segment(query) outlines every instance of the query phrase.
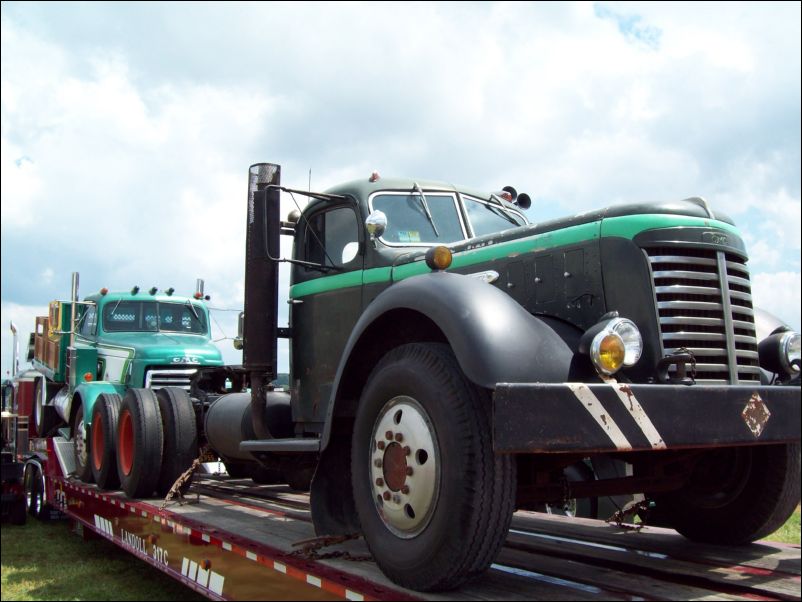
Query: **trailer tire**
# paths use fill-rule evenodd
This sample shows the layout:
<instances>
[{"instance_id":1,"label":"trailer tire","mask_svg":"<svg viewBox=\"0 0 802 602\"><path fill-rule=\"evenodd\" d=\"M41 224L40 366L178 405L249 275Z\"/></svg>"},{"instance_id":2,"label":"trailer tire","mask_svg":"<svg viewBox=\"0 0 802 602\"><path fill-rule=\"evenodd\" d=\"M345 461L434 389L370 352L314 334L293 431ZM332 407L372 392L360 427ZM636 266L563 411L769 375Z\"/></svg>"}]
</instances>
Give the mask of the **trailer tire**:
<instances>
[{"instance_id":1,"label":"trailer tire","mask_svg":"<svg viewBox=\"0 0 802 602\"><path fill-rule=\"evenodd\" d=\"M388 577L402 586L425 591L454 589L492 564L506 537L514 507L515 489L515 465L511 456L493 454L489 393L468 381L448 346L437 343L406 344L389 352L374 368L362 393L353 432L351 456L354 498L365 539L377 563Z\"/></svg>"},{"instance_id":2,"label":"trailer tire","mask_svg":"<svg viewBox=\"0 0 802 602\"><path fill-rule=\"evenodd\" d=\"M163 459L158 484L158 492L160 496L166 495L176 481L193 463L198 456L198 432L195 413L191 399L185 390L177 387L168 387L160 389L156 392L164 430ZM191 475L180 488L181 494L185 493L191 484Z\"/></svg>"},{"instance_id":3,"label":"trailer tire","mask_svg":"<svg viewBox=\"0 0 802 602\"><path fill-rule=\"evenodd\" d=\"M80 403L73 418L71 426L71 435L73 443L73 454L75 465L75 476L85 483L92 483L93 479L91 464L91 449L90 438L86 426L86 422L84 418L84 404Z\"/></svg>"},{"instance_id":4,"label":"trailer tire","mask_svg":"<svg viewBox=\"0 0 802 602\"><path fill-rule=\"evenodd\" d=\"M26 466L24 478L27 511L32 516L45 523L50 520L51 508L47 502L46 497L44 477L40 467L31 463Z\"/></svg>"},{"instance_id":5,"label":"trailer tire","mask_svg":"<svg viewBox=\"0 0 802 602\"><path fill-rule=\"evenodd\" d=\"M709 543L733 545L747 544L767 536L782 526L800 502L800 443L793 443L711 450L696 466L688 482L682 489L655 496L656 508L669 525L691 540Z\"/></svg>"},{"instance_id":6,"label":"trailer tire","mask_svg":"<svg viewBox=\"0 0 802 602\"><path fill-rule=\"evenodd\" d=\"M163 433L162 422L158 401L154 392L150 389L132 388L126 392L121 405L117 431L117 466L122 488L130 498L150 497L157 488L162 463L163 445Z\"/></svg>"},{"instance_id":7,"label":"trailer tire","mask_svg":"<svg viewBox=\"0 0 802 602\"><path fill-rule=\"evenodd\" d=\"M102 489L119 489L120 482L117 470L117 460L116 437L120 408L122 401L119 395L111 393L101 393L94 404L91 431L92 435L91 456L91 466L94 479L97 485Z\"/></svg>"}]
</instances>

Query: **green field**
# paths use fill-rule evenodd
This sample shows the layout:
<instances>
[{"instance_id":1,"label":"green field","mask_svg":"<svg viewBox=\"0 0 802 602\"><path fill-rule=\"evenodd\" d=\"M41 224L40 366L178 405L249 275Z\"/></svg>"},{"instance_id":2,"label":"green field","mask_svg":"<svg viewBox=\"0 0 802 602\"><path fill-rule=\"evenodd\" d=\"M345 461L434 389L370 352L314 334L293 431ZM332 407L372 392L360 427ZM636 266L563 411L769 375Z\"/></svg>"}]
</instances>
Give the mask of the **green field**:
<instances>
[{"instance_id":1,"label":"green field","mask_svg":"<svg viewBox=\"0 0 802 602\"><path fill-rule=\"evenodd\" d=\"M30 519L25 526L2 525L2 600L205 600L205 598L116 546L104 540L85 541L70 531L69 521L57 521L49 524Z\"/></svg>"},{"instance_id":2,"label":"green field","mask_svg":"<svg viewBox=\"0 0 802 602\"><path fill-rule=\"evenodd\" d=\"M30 520L25 527L2 525L2 600L204 600L205 598L105 540L84 541L72 532L67 521L60 521L48 524ZM798 508L787 524L766 539L800 545L800 509Z\"/></svg>"}]
</instances>

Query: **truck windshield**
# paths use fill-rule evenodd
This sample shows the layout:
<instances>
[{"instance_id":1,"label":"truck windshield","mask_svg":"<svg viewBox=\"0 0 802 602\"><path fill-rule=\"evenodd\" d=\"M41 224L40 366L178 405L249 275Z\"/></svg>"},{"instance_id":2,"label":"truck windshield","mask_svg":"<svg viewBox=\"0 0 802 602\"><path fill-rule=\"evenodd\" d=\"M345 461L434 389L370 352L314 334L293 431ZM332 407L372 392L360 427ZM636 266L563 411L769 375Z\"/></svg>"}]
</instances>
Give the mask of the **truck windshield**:
<instances>
[{"instance_id":1,"label":"truck windshield","mask_svg":"<svg viewBox=\"0 0 802 602\"><path fill-rule=\"evenodd\" d=\"M205 312L198 307L191 307L189 303L182 303L147 301L121 301L107 304L104 308L102 327L107 332L170 332L194 334L208 334L208 327Z\"/></svg>"},{"instance_id":2,"label":"truck windshield","mask_svg":"<svg viewBox=\"0 0 802 602\"><path fill-rule=\"evenodd\" d=\"M473 198L463 195L464 205L475 236L482 236L526 224L524 217L508 209L506 210L501 209L498 204Z\"/></svg>"},{"instance_id":3,"label":"truck windshield","mask_svg":"<svg viewBox=\"0 0 802 602\"><path fill-rule=\"evenodd\" d=\"M422 203L421 195L417 192L405 193L383 193L372 197L372 209L384 212L387 218L388 225L381 238L384 243L404 245L415 244L449 243L466 239L459 215L455 195L451 193L441 193L425 191L426 205ZM426 207L428 207L430 215L427 215Z\"/></svg>"}]
</instances>

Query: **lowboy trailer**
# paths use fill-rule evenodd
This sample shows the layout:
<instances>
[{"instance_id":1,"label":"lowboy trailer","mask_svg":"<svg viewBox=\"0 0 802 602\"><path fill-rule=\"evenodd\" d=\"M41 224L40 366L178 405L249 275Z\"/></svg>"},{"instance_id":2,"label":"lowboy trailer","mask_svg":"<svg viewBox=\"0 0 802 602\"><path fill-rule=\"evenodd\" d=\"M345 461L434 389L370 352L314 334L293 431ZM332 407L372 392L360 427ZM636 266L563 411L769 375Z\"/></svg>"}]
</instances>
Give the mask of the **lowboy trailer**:
<instances>
[{"instance_id":1,"label":"lowboy trailer","mask_svg":"<svg viewBox=\"0 0 802 602\"><path fill-rule=\"evenodd\" d=\"M372 560L361 538L315 538L308 495L295 492L284 485L257 486L249 479L235 479L213 474L198 475L183 500L164 503L164 499L130 499L121 492L104 491L66 475L71 468L70 442L60 437L33 441L26 472L34 484L28 511L44 520L64 513L87 538L103 538L211 599L315 600L338 599L361 600L465 599L474 600L543 600L726 599L791 600L800 598L800 546L761 541L746 547L732 548L690 542L672 530L649 526L643 527L523 511L516 512L500 554L487 573L456 590L444 594L416 592L393 584Z\"/></svg>"}]
</instances>

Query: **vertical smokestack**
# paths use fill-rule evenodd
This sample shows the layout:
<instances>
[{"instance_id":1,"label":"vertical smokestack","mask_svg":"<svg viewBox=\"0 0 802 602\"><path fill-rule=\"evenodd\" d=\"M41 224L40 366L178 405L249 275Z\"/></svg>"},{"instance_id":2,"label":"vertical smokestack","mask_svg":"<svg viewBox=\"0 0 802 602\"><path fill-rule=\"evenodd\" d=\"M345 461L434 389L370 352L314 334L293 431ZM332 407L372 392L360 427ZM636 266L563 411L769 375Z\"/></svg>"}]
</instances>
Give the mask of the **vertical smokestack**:
<instances>
[{"instance_id":1,"label":"vertical smokestack","mask_svg":"<svg viewBox=\"0 0 802 602\"><path fill-rule=\"evenodd\" d=\"M277 375L277 339L278 263L269 257L279 257L280 211L280 199L278 187L268 187L280 185L280 165L262 163L251 166L249 171L248 204L246 231L245 291L243 337L243 366L249 372L251 388L251 412L254 430L258 439L270 438L266 417L266 397L269 384Z\"/></svg>"},{"instance_id":2,"label":"vertical smokestack","mask_svg":"<svg viewBox=\"0 0 802 602\"><path fill-rule=\"evenodd\" d=\"M200 279L196 279L196 289L195 294L196 298L203 298L204 294L204 289L205 285L204 280L199 278Z\"/></svg>"},{"instance_id":3,"label":"vertical smokestack","mask_svg":"<svg viewBox=\"0 0 802 602\"><path fill-rule=\"evenodd\" d=\"M10 324L10 328L13 334L13 350L12 373L12 378L16 377L19 372L19 347L18 332L15 325L12 321Z\"/></svg>"},{"instance_id":4,"label":"vertical smokestack","mask_svg":"<svg viewBox=\"0 0 802 602\"><path fill-rule=\"evenodd\" d=\"M79 294L79 272L72 272L71 297L71 310L70 333L70 347L74 347L75 329L76 313Z\"/></svg>"}]
</instances>

